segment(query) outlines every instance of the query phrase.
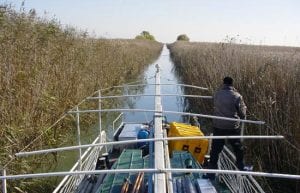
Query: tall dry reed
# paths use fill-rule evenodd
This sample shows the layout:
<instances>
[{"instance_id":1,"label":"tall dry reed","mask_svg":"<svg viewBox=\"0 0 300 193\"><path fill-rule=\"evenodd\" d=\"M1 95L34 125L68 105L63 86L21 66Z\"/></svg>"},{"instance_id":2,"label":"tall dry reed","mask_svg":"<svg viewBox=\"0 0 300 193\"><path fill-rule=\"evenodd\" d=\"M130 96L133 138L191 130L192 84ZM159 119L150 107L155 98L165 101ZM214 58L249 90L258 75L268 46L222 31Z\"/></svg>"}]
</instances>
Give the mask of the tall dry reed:
<instances>
[{"instance_id":1,"label":"tall dry reed","mask_svg":"<svg viewBox=\"0 0 300 193\"><path fill-rule=\"evenodd\" d=\"M143 71L145 67L158 57L162 47L161 43L144 40L108 40L91 38L85 33L70 27L63 27L55 20L39 18L33 10L28 13L24 11L17 12L7 5L0 5L0 128L0 166L3 166L16 153L37 137L46 128L57 120L61 114L88 95L98 89L120 84L135 78ZM64 134L64 127L59 127L55 134L45 135L38 145L47 145L56 144L56 139ZM19 166L23 163L16 162L8 173L31 171L33 169ZM27 191L34 192L26 183Z\"/></svg>"},{"instance_id":2,"label":"tall dry reed","mask_svg":"<svg viewBox=\"0 0 300 193\"><path fill-rule=\"evenodd\" d=\"M255 46L219 43L199 43L177 42L170 45L171 54L176 66L176 70L184 83L206 86L213 92L221 86L223 77L228 76L233 77L235 86L243 96L248 108L248 119L257 119L266 121L267 126L260 127L252 125L247 125L247 134L275 135L278 134L285 136L285 140L275 141L263 140L248 141L247 157L247 161L256 165L256 170L270 172L277 172L295 174L300 174L300 152L299 148L300 134L300 123L299 119L300 109L300 48L268 46ZM269 192L300 192L300 185L299 181L276 179L265 179L269 186ZM212 102L205 102L197 100L188 100L192 111L208 113L212 113ZM185 90L190 94L198 94L193 90Z\"/></svg>"}]
</instances>

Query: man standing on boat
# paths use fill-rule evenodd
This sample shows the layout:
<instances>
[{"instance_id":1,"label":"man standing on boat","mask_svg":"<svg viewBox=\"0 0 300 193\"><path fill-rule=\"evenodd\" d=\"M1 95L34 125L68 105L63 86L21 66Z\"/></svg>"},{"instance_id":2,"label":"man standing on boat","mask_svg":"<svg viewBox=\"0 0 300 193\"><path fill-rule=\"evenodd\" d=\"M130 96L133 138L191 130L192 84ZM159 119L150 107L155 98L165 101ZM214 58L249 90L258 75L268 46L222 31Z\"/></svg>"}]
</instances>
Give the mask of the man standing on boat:
<instances>
[{"instance_id":1,"label":"man standing on boat","mask_svg":"<svg viewBox=\"0 0 300 193\"><path fill-rule=\"evenodd\" d=\"M241 95L237 91L233 86L233 79L230 77L225 77L223 80L223 87L215 93L214 98L214 115L217 116L233 118L240 119L244 119L246 115L246 106ZM213 136L228 136L241 135L241 130L239 121L229 121L217 119L213 119ZM209 168L212 169L217 169L217 165L219 154L222 150L225 143L225 139L213 139L212 144L212 148L210 153L210 157ZM243 146L240 139L228 139L229 142L233 148L236 156L236 162L238 169L243 170L244 166L243 157L244 157ZM215 174L208 174L207 177L211 179L215 179Z\"/></svg>"}]
</instances>

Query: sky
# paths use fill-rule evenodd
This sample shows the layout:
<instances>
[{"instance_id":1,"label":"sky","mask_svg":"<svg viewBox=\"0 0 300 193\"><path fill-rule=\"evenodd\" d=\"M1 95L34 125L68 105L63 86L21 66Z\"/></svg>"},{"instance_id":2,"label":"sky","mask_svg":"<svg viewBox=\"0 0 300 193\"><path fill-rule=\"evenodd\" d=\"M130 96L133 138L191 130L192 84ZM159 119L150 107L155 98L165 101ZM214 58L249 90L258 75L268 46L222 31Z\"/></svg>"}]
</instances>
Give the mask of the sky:
<instances>
[{"instance_id":1,"label":"sky","mask_svg":"<svg viewBox=\"0 0 300 193\"><path fill-rule=\"evenodd\" d=\"M300 0L25 0L25 7L27 11L33 8L37 11L38 15L43 16L46 10L48 18L56 17L63 25L70 25L89 32L97 37L114 38L133 38L142 31L149 31L158 41L167 43L174 42L179 34L187 34L191 41L210 42L223 42L233 38L239 43L273 45L300 46ZM23 0L0 0L0 2L12 3L17 9L21 4Z\"/></svg>"}]
</instances>

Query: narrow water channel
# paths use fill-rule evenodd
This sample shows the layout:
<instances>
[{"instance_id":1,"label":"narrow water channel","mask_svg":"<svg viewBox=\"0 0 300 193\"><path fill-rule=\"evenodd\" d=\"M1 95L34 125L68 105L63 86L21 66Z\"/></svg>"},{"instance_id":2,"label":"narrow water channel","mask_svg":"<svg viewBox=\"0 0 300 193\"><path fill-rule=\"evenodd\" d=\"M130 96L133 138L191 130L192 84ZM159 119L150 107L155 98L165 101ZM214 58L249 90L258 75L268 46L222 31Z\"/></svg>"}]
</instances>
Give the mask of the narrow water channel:
<instances>
[{"instance_id":1,"label":"narrow water channel","mask_svg":"<svg viewBox=\"0 0 300 193\"><path fill-rule=\"evenodd\" d=\"M158 64L161 70L161 84L179 84L179 80L176 76L174 70L174 65L170 57L170 53L166 46L164 46L160 56L157 60L146 69L143 76L145 79L145 84L154 84L155 80L156 64ZM184 109L183 105L183 101L182 97L170 96L162 96L162 102L163 110L177 111L181 111ZM148 96L144 97L139 97L133 100L134 108L141 109L155 109L154 102L154 96ZM153 116L153 113L143 113L140 112L136 113L125 113L125 121L144 121L146 122L152 120ZM161 94L183 94L181 87L168 85L161 85ZM140 94L155 94L155 85L147 85ZM166 115L168 121L181 121L181 115L171 115Z\"/></svg>"}]
</instances>

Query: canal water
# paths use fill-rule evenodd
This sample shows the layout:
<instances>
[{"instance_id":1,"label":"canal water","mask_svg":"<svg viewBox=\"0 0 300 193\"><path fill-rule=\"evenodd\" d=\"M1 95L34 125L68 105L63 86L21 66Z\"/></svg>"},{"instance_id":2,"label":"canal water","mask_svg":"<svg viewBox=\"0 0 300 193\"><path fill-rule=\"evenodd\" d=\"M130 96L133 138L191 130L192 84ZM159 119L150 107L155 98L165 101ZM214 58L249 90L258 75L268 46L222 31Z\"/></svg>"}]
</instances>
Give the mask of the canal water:
<instances>
[{"instance_id":1,"label":"canal water","mask_svg":"<svg viewBox=\"0 0 300 193\"><path fill-rule=\"evenodd\" d=\"M170 53L166 46L164 46L160 56L157 60L146 69L143 75L145 79L145 84L155 84L155 77L154 77L156 70L156 64L158 64L161 72L161 84L180 84L179 80L176 76L174 70L174 65L170 57ZM183 98L174 96L162 96L162 104L163 110L176 111L183 111L184 107L183 106ZM145 97L140 97L133 99L128 99L130 104L133 104L134 108L141 109L155 109L154 102L154 96L147 96ZM153 113L148 113L139 112L135 113L125 113L125 121L143 121L147 122L153 120ZM180 86L166 85L161 85L161 94L182 94L183 90ZM146 85L141 94L155 94L155 85ZM166 117L168 122L177 121L181 121L181 116L177 115L167 114ZM130 107L127 102L126 108ZM130 93L130 90L127 91Z\"/></svg>"}]
</instances>

